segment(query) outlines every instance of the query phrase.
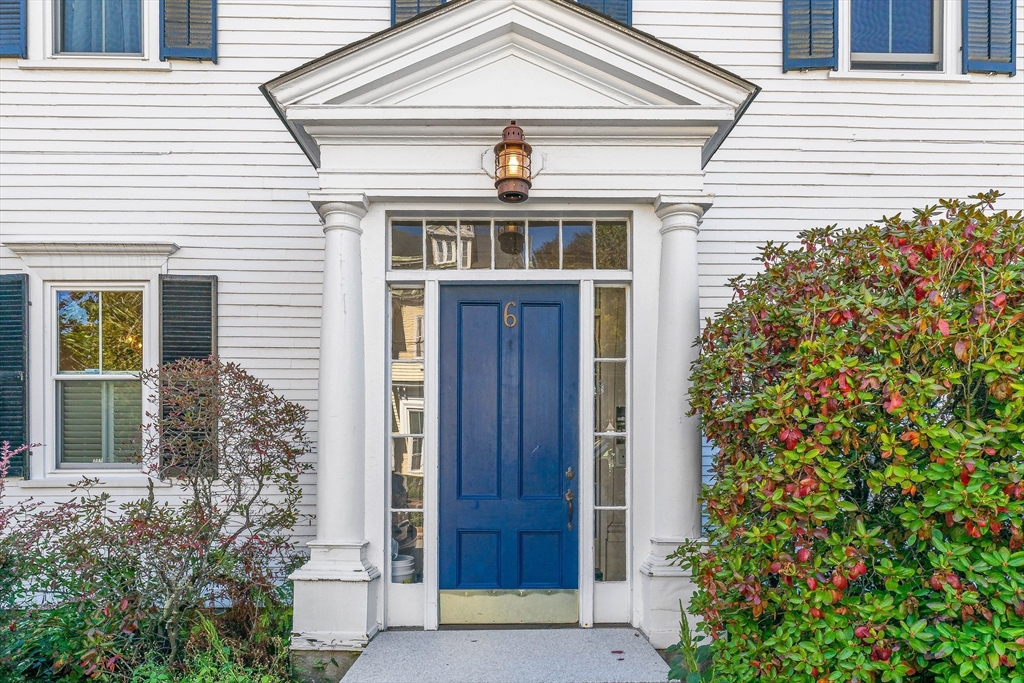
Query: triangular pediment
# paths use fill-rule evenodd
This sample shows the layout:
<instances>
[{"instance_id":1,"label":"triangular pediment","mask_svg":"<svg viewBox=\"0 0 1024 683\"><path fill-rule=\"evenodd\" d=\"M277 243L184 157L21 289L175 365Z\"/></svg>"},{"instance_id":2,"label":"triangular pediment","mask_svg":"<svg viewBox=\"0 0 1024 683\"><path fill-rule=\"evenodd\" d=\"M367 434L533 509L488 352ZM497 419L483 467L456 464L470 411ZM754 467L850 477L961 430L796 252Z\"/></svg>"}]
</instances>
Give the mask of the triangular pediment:
<instances>
[{"instance_id":1,"label":"triangular pediment","mask_svg":"<svg viewBox=\"0 0 1024 683\"><path fill-rule=\"evenodd\" d=\"M717 147L758 89L753 84L693 56L575 4L572 0L455 0L417 18L328 55L267 83L262 89L316 164L318 151L317 134L332 122L339 127L376 121L380 127L417 125L493 125L523 112L534 112L536 124L581 126L591 122L620 122L625 129L639 126L711 126L717 131L708 136L708 148Z\"/></svg>"}]
</instances>

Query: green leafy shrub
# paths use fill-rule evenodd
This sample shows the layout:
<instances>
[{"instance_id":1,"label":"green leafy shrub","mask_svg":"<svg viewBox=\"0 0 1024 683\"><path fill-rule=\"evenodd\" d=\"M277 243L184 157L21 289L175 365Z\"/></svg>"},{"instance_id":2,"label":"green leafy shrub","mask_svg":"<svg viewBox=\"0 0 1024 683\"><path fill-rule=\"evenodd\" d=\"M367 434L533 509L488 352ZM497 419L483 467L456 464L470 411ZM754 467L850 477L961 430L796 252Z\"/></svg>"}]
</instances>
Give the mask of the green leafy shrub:
<instances>
[{"instance_id":1,"label":"green leafy shrub","mask_svg":"<svg viewBox=\"0 0 1024 683\"><path fill-rule=\"evenodd\" d=\"M304 558L292 542L292 529L301 522L299 476L310 468L300 457L309 450L305 409L278 396L265 384L236 365L212 359L184 360L141 374L161 410L150 417L140 455L144 471L175 486L173 502L158 500L151 482L147 498L117 502L93 489L98 479L85 479L75 487L75 497L55 506L3 501L6 465L19 451L4 444L0 454L0 568L6 571L0 578L0 682L27 680L70 682L84 680L127 681L141 667L164 667L176 682L194 665L207 672L217 667L273 677L287 673L291 594L284 577ZM228 663L216 658L225 648L232 654ZM240 677L214 679L212 674L199 680L244 681Z\"/></svg>"},{"instance_id":2,"label":"green leafy shrub","mask_svg":"<svg viewBox=\"0 0 1024 683\"><path fill-rule=\"evenodd\" d=\"M712 638L716 680L809 682L842 681L1024 682L1024 223L1020 215L994 211L995 191L968 203L951 200L851 232L825 227L800 234L800 249L769 244L761 250L765 270L754 278L733 280L736 299L704 329L690 397L708 438L718 447L714 485L703 491L710 522L706 545L681 547L677 557L692 570L700 588L691 605Z\"/></svg>"}]
</instances>

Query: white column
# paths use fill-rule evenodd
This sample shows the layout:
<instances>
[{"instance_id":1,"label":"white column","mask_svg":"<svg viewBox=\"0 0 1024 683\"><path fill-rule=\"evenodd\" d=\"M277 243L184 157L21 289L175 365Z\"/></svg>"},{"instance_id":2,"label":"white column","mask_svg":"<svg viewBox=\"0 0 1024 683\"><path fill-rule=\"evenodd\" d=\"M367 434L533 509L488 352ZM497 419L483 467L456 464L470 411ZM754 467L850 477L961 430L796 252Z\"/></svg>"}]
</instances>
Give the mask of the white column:
<instances>
[{"instance_id":1,"label":"white column","mask_svg":"<svg viewBox=\"0 0 1024 683\"><path fill-rule=\"evenodd\" d=\"M708 204L690 199L660 196L655 203L656 213L662 221L662 242L660 275L655 397L655 447L653 455L653 519L650 557L641 565L644 605L643 614L644 630L656 647L663 648L678 641L679 599L686 605L694 589L689 574L665 560L683 541L701 537L701 516L698 498L701 480L701 441L699 417L687 417L690 365L698 357L698 348L692 345L699 335L700 313L697 236L699 222Z\"/></svg>"},{"instance_id":2,"label":"white column","mask_svg":"<svg viewBox=\"0 0 1024 683\"><path fill-rule=\"evenodd\" d=\"M310 561L291 575L295 588L292 649L343 650L360 649L377 631L377 587L380 571L366 560L364 489L365 483L365 372L361 258L361 220L369 208L365 195L341 195L317 206L324 221L325 243L318 388L317 504L316 541L310 543Z\"/></svg>"},{"instance_id":3,"label":"white column","mask_svg":"<svg viewBox=\"0 0 1024 683\"><path fill-rule=\"evenodd\" d=\"M317 544L337 546L361 545L364 541L365 396L364 341L362 302L361 243L361 219L366 211L365 204L333 202L320 207L324 223L325 242L318 385L317 512Z\"/></svg>"}]
</instances>

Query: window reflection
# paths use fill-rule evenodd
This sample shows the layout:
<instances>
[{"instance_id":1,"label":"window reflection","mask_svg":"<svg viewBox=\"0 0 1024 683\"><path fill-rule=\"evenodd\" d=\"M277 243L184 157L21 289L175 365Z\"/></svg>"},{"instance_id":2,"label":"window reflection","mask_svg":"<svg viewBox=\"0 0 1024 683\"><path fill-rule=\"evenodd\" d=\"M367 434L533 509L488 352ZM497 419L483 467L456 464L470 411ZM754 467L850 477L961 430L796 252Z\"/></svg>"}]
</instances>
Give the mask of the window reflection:
<instances>
[{"instance_id":1,"label":"window reflection","mask_svg":"<svg viewBox=\"0 0 1024 683\"><path fill-rule=\"evenodd\" d=\"M626 292L625 288L600 287L595 289L595 357L606 359L626 359Z\"/></svg>"},{"instance_id":2,"label":"window reflection","mask_svg":"<svg viewBox=\"0 0 1024 683\"><path fill-rule=\"evenodd\" d=\"M629 266L628 239L628 232L627 225L623 222L597 222L596 254L597 269L627 270Z\"/></svg>"},{"instance_id":3,"label":"window reflection","mask_svg":"<svg viewBox=\"0 0 1024 683\"><path fill-rule=\"evenodd\" d=\"M143 335L142 328L142 291L58 291L57 296L58 338L58 367L60 373L115 373L138 372L142 370Z\"/></svg>"},{"instance_id":4,"label":"window reflection","mask_svg":"<svg viewBox=\"0 0 1024 683\"><path fill-rule=\"evenodd\" d=\"M491 227L489 222L471 223L462 222L460 230L462 255L461 268L466 269L491 269Z\"/></svg>"},{"instance_id":5,"label":"window reflection","mask_svg":"<svg viewBox=\"0 0 1024 683\"><path fill-rule=\"evenodd\" d=\"M392 294L392 360L398 360L423 359L424 327L424 290L418 289L393 289Z\"/></svg>"},{"instance_id":6,"label":"window reflection","mask_svg":"<svg viewBox=\"0 0 1024 683\"><path fill-rule=\"evenodd\" d=\"M595 498L597 506L622 507L626 506L626 442L625 437L600 437L595 439Z\"/></svg>"},{"instance_id":7,"label":"window reflection","mask_svg":"<svg viewBox=\"0 0 1024 683\"><path fill-rule=\"evenodd\" d=\"M563 269L592 269L594 265L593 242L593 227L592 223L576 224L565 222L562 227Z\"/></svg>"},{"instance_id":8,"label":"window reflection","mask_svg":"<svg viewBox=\"0 0 1024 683\"><path fill-rule=\"evenodd\" d=\"M396 270L424 270L519 269L556 270L561 269L588 270L627 270L630 262L629 226L625 220L601 221L581 219L553 220L463 220L452 218L440 220L421 220L401 219L391 222L391 269Z\"/></svg>"},{"instance_id":9,"label":"window reflection","mask_svg":"<svg viewBox=\"0 0 1024 683\"><path fill-rule=\"evenodd\" d=\"M494 250L495 264L495 269L525 269L525 236L526 226L524 222L512 221L495 221L495 236L496 242Z\"/></svg>"},{"instance_id":10,"label":"window reflection","mask_svg":"<svg viewBox=\"0 0 1024 683\"><path fill-rule=\"evenodd\" d=\"M533 222L529 224L530 260L530 269L559 269L559 228L557 223L549 224Z\"/></svg>"},{"instance_id":11,"label":"window reflection","mask_svg":"<svg viewBox=\"0 0 1024 683\"><path fill-rule=\"evenodd\" d=\"M626 510L596 510L595 515L595 581L626 581Z\"/></svg>"},{"instance_id":12,"label":"window reflection","mask_svg":"<svg viewBox=\"0 0 1024 683\"><path fill-rule=\"evenodd\" d=\"M392 509L423 509L423 437L395 437L392 441Z\"/></svg>"},{"instance_id":13,"label":"window reflection","mask_svg":"<svg viewBox=\"0 0 1024 683\"><path fill-rule=\"evenodd\" d=\"M427 241L427 269L457 269L457 230L456 223L427 223L426 229Z\"/></svg>"},{"instance_id":14,"label":"window reflection","mask_svg":"<svg viewBox=\"0 0 1024 683\"><path fill-rule=\"evenodd\" d=\"M596 362L595 387L595 432L624 432L626 428L626 369L625 362Z\"/></svg>"},{"instance_id":15,"label":"window reflection","mask_svg":"<svg viewBox=\"0 0 1024 683\"><path fill-rule=\"evenodd\" d=\"M391 516L391 579L393 583L420 583L423 579L423 512L393 512Z\"/></svg>"},{"instance_id":16,"label":"window reflection","mask_svg":"<svg viewBox=\"0 0 1024 683\"><path fill-rule=\"evenodd\" d=\"M423 229L421 221L401 222L392 222L391 239L391 269L422 269L424 265L423 256Z\"/></svg>"}]
</instances>

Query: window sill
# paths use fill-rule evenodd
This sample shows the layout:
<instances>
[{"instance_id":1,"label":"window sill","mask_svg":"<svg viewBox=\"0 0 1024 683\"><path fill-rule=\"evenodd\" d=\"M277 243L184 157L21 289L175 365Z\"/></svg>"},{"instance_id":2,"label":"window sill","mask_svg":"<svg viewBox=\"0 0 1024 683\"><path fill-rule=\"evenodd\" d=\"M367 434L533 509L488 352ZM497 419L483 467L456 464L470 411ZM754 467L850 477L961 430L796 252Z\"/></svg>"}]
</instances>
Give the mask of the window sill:
<instances>
[{"instance_id":1,"label":"window sill","mask_svg":"<svg viewBox=\"0 0 1024 683\"><path fill-rule=\"evenodd\" d=\"M893 72L860 70L858 71L828 71L828 78L842 80L884 81L921 82L971 82L971 74L952 74L932 72L915 72L911 71L901 72Z\"/></svg>"},{"instance_id":2,"label":"window sill","mask_svg":"<svg viewBox=\"0 0 1024 683\"><path fill-rule=\"evenodd\" d=\"M24 69L57 70L91 70L114 71L170 71L172 67L170 61L158 61L135 57L125 58L97 57L98 58L77 56L69 57L55 56L49 59L37 60L18 59L18 67Z\"/></svg>"},{"instance_id":3,"label":"window sill","mask_svg":"<svg viewBox=\"0 0 1024 683\"><path fill-rule=\"evenodd\" d=\"M172 488L170 483L136 473L123 475L103 471L92 470L82 472L76 476L60 475L41 479L13 480L9 482L13 487L23 489L67 489L87 477L100 479L100 483L95 487L104 489L115 488L147 488L152 481L154 488Z\"/></svg>"}]
</instances>

